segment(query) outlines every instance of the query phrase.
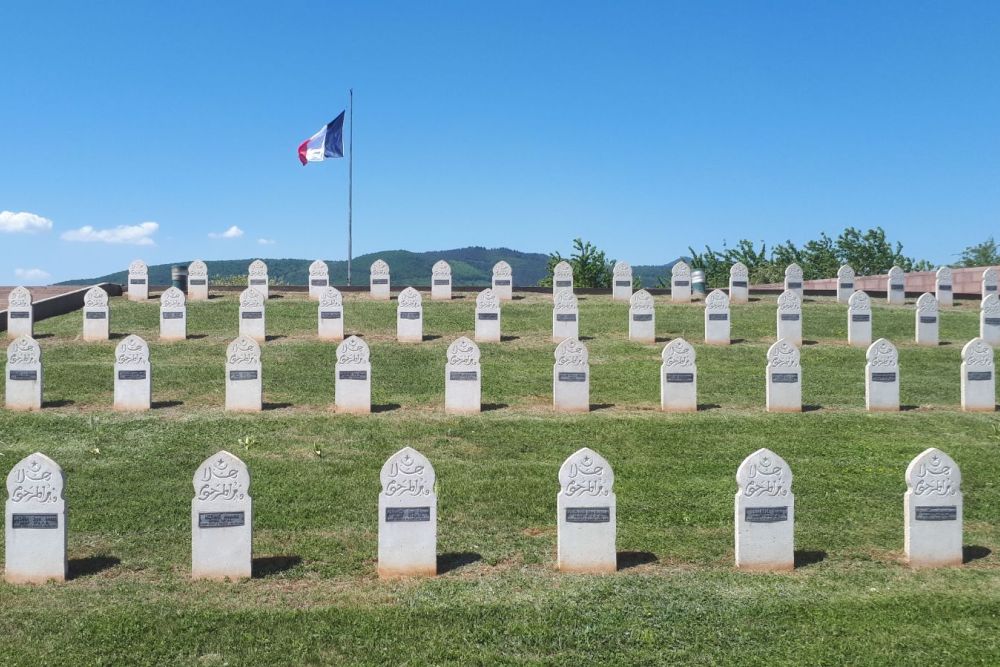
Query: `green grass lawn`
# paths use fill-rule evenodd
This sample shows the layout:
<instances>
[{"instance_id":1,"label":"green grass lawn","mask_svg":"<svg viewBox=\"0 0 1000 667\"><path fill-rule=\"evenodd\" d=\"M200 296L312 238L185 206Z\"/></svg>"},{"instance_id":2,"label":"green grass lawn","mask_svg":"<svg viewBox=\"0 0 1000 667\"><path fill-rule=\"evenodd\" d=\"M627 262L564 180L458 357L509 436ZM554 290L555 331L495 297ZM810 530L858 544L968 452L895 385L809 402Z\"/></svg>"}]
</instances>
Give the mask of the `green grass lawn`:
<instances>
[{"instance_id":1,"label":"green grass lawn","mask_svg":"<svg viewBox=\"0 0 1000 667\"><path fill-rule=\"evenodd\" d=\"M157 305L112 300L112 332L139 334L151 344L155 409L135 416L111 412L114 344L82 342L80 312L43 321L36 327L45 362L45 410L32 415L0 411L0 471L37 449L53 457L66 471L71 581L43 586L0 586L0 663L16 665L153 664L215 665L418 664L996 664L1000 657L1000 417L959 411L959 350L978 330L978 304L965 303L941 313L941 345L933 349L913 345L913 307L874 307L874 332L900 347L902 413L876 415L864 411L864 350L846 346L846 307L820 299L804 305L803 401L816 408L802 414L770 415L764 411L764 356L776 329L774 299L733 307L732 347L701 346L703 311L699 304L657 306L657 337L684 336L697 347L700 413L673 416L658 412L660 343L644 345L627 341L627 306L603 297L581 297L581 333L591 352L593 413L559 416L551 411L551 300L535 294L503 307L504 342L482 345L483 400L491 409L476 417L449 417L443 411L445 350L454 337L473 332L473 294L444 304L425 300L425 343L405 346L394 343L395 305L346 294L345 325L372 345L374 414L361 417L332 413L334 344L315 341L316 305L294 295L268 302L269 339L263 350L264 413L228 416L223 410L225 348L238 328L236 294L189 305L189 341L159 343ZM245 460L253 477L255 578L237 583L190 582L190 480L199 462L222 447ZM435 466L439 489L439 577L425 580L379 581L375 575L378 473L386 457L406 444L421 450ZM602 576L559 575L555 568L557 470L566 456L585 444L600 452L615 467L620 572ZM763 445L776 450L793 468L798 569L785 574L748 574L733 569L733 502L736 468L744 457ZM909 461L929 445L945 450L962 466L967 564L956 569L912 571L902 564L904 470Z\"/></svg>"}]
</instances>

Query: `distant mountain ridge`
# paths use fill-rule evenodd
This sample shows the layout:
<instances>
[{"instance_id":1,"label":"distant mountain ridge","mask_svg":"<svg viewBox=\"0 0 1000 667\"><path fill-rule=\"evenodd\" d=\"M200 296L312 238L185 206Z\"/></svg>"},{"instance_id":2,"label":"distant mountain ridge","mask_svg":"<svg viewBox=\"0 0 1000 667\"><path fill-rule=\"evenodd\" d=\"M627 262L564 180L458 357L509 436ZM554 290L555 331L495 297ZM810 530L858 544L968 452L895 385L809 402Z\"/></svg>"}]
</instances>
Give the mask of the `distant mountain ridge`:
<instances>
[{"instance_id":1,"label":"distant mountain ridge","mask_svg":"<svg viewBox=\"0 0 1000 667\"><path fill-rule=\"evenodd\" d=\"M442 259L451 264L453 285L458 286L490 286L493 266L500 260L506 261L512 266L515 286L535 286L547 273L548 255L543 253L527 253L505 248L466 247L457 249L423 252L393 250L365 254L352 259L352 285L368 285L370 264L380 258L390 265L392 285L400 287L408 285L430 286L432 264ZM286 258L262 258L267 265L270 279L281 284L294 285L308 285L308 267L314 260ZM209 270L209 280L246 275L249 264L256 258L231 260L205 260ZM633 265L633 273L645 287L656 287L659 279L667 276L676 259L665 265ZM176 264L187 266L193 259L149 266L150 285L166 285L171 283L171 267ZM58 285L87 285L105 282L124 284L127 280L127 267L122 270L101 276L63 281ZM347 265L345 260L326 260L330 270L331 284L346 285Z\"/></svg>"}]
</instances>

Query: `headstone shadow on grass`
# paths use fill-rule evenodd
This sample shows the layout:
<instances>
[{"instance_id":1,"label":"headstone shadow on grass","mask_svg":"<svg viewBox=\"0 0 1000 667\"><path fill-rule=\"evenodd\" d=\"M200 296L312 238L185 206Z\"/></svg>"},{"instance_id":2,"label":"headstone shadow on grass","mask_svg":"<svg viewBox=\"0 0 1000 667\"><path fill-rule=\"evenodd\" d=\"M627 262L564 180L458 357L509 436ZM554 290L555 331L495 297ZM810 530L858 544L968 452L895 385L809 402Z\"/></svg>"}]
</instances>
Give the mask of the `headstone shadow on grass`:
<instances>
[{"instance_id":1,"label":"headstone shadow on grass","mask_svg":"<svg viewBox=\"0 0 1000 667\"><path fill-rule=\"evenodd\" d=\"M301 564L302 558L296 555L290 556L280 556L256 557L252 559L252 578L262 578L274 575L291 569Z\"/></svg>"},{"instance_id":2,"label":"headstone shadow on grass","mask_svg":"<svg viewBox=\"0 0 1000 667\"><path fill-rule=\"evenodd\" d=\"M121 563L120 559L114 556L102 555L80 558L72 558L68 560L68 578L71 579L94 575L117 566Z\"/></svg>"},{"instance_id":3,"label":"headstone shadow on grass","mask_svg":"<svg viewBox=\"0 0 1000 667\"><path fill-rule=\"evenodd\" d=\"M482 560L482 556L478 553L472 552L449 552L437 555L437 570L439 575L473 564Z\"/></svg>"}]
</instances>

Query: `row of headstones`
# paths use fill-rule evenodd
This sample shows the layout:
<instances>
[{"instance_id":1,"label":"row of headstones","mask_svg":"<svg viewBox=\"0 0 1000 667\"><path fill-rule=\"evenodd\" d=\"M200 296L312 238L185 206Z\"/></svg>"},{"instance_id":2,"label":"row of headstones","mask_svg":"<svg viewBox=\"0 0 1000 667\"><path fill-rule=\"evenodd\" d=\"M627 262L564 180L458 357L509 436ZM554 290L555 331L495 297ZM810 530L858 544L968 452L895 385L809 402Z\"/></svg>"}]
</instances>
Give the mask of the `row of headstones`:
<instances>
[{"instance_id":1,"label":"row of headstones","mask_svg":"<svg viewBox=\"0 0 1000 667\"><path fill-rule=\"evenodd\" d=\"M62 469L46 455L37 452L17 463L7 476L8 498L5 507L5 579L12 583L38 583L66 578L67 513ZM192 577L198 579L238 579L252 576L252 536L253 514L249 470L240 459L224 450L203 461L193 477L194 497L191 505ZM428 458L406 446L387 460L380 471L381 490L378 501L378 572L381 577L437 575L437 513L436 474ZM557 564L560 571L582 573L614 572L617 568L617 507L612 467L600 454L584 447L567 458L558 471L557 516ZM790 570L794 568L794 499L791 470L785 460L768 449L759 449L738 466L734 516L736 568L751 570ZM904 520L904 547L907 560L914 567L954 566L962 564L963 504L960 469L948 455L931 447L912 460L905 471Z\"/></svg>"},{"instance_id":2,"label":"row of headstones","mask_svg":"<svg viewBox=\"0 0 1000 667\"><path fill-rule=\"evenodd\" d=\"M371 412L371 358L369 346L362 339L352 335L337 347L334 373L335 403L338 412L365 413ZM225 409L236 411L259 411L263 408L261 347L251 337L241 336L227 346ZM481 376L480 350L473 341L463 336L448 346L445 368L445 410L451 414L473 414L481 412ZM114 408L121 410L147 410L151 408L152 376L148 345L139 336L130 335L117 345L115 361ZM586 412L590 410L590 370L588 349L576 337L564 339L556 348L553 372L553 407L559 412ZM37 410L41 408L43 377L40 345L30 337L22 336L7 346L6 405L9 410ZM661 354L661 408L667 412L697 411L697 373L694 348L680 337L666 344ZM802 369L799 349L792 340L780 339L767 351L766 410L776 412L801 412ZM963 346L961 368L961 406L964 411L993 411L995 406L994 354L991 345L977 337ZM865 379L866 408L871 411L899 411L900 377L898 351L888 340L880 339L869 346L866 356Z\"/></svg>"}]
</instances>

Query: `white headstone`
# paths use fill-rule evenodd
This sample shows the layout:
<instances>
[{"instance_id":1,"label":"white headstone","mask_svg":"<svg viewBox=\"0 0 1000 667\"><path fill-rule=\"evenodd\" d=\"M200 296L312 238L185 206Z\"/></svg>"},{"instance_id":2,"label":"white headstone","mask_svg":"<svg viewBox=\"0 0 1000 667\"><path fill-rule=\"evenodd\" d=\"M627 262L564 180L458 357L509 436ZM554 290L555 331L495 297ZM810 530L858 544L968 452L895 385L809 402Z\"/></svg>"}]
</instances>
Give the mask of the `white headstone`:
<instances>
[{"instance_id":1,"label":"white headstone","mask_svg":"<svg viewBox=\"0 0 1000 667\"><path fill-rule=\"evenodd\" d=\"M318 336L320 340L341 341L344 337L343 301L341 292L333 286L328 286L320 289L318 297Z\"/></svg>"},{"instance_id":2,"label":"white headstone","mask_svg":"<svg viewBox=\"0 0 1000 667\"><path fill-rule=\"evenodd\" d=\"M777 326L777 338L789 340L796 346L802 346L802 301L797 290L787 289L778 297L776 314Z\"/></svg>"},{"instance_id":3,"label":"white headstone","mask_svg":"<svg viewBox=\"0 0 1000 667\"><path fill-rule=\"evenodd\" d=\"M786 339L780 339L769 348L767 355L766 404L768 412L801 412L802 408L801 394L802 378L802 372L799 349L793 342Z\"/></svg>"},{"instance_id":4,"label":"white headstone","mask_svg":"<svg viewBox=\"0 0 1000 667\"><path fill-rule=\"evenodd\" d=\"M33 324L34 318L32 297L29 290L22 286L18 286L11 290L8 296L7 333L7 338L16 338L22 336L34 337Z\"/></svg>"},{"instance_id":5,"label":"white headstone","mask_svg":"<svg viewBox=\"0 0 1000 667\"><path fill-rule=\"evenodd\" d=\"M736 262L730 269L729 291L730 304L746 304L748 301L749 289L749 272L747 266L740 262Z\"/></svg>"},{"instance_id":6,"label":"white headstone","mask_svg":"<svg viewBox=\"0 0 1000 667\"><path fill-rule=\"evenodd\" d=\"M696 357L694 348L681 337L666 343L661 354L661 410L669 412L697 412L697 380Z\"/></svg>"},{"instance_id":7,"label":"white headstone","mask_svg":"<svg viewBox=\"0 0 1000 667\"><path fill-rule=\"evenodd\" d=\"M855 272L851 266L845 264L838 269L837 278L837 303L846 304L854 292Z\"/></svg>"},{"instance_id":8,"label":"white headstone","mask_svg":"<svg viewBox=\"0 0 1000 667\"><path fill-rule=\"evenodd\" d=\"M939 307L949 307L953 305L953 291L952 272L949 267L940 267L936 273L936 288L935 295L938 301Z\"/></svg>"},{"instance_id":9,"label":"white headstone","mask_svg":"<svg viewBox=\"0 0 1000 667\"><path fill-rule=\"evenodd\" d=\"M228 345L226 355L226 390L225 407L226 411L258 412L262 410L262 373L261 350L259 344L250 337L240 336Z\"/></svg>"},{"instance_id":10,"label":"white headstone","mask_svg":"<svg viewBox=\"0 0 1000 667\"><path fill-rule=\"evenodd\" d=\"M422 342L423 338L422 317L422 298L419 292L412 287L407 287L398 294L397 311L397 342Z\"/></svg>"},{"instance_id":11,"label":"white headstone","mask_svg":"<svg viewBox=\"0 0 1000 667\"><path fill-rule=\"evenodd\" d=\"M320 299L320 296L324 289L330 285L329 278L329 267L323 260L315 260L309 267L309 299L315 301Z\"/></svg>"},{"instance_id":12,"label":"white headstone","mask_svg":"<svg viewBox=\"0 0 1000 667\"><path fill-rule=\"evenodd\" d=\"M380 300L390 300L391 296L390 269L388 263L378 258L370 267L370 294L373 299Z\"/></svg>"},{"instance_id":13,"label":"white headstone","mask_svg":"<svg viewBox=\"0 0 1000 667\"><path fill-rule=\"evenodd\" d=\"M246 465L237 457L223 450L205 460L198 468L193 478L194 494L191 507L192 543L192 578L197 579L235 579L252 577L252 500L250 494L250 476Z\"/></svg>"},{"instance_id":14,"label":"white headstone","mask_svg":"<svg viewBox=\"0 0 1000 667\"><path fill-rule=\"evenodd\" d=\"M250 264L248 270L248 288L257 290L265 301L269 298L269 284L268 267L262 260L257 259Z\"/></svg>"},{"instance_id":15,"label":"white headstone","mask_svg":"<svg viewBox=\"0 0 1000 667\"><path fill-rule=\"evenodd\" d=\"M981 338L974 338L963 347L961 354L961 405L963 411L994 412L996 403L995 396L995 377L994 356L992 347Z\"/></svg>"},{"instance_id":16,"label":"white headstone","mask_svg":"<svg viewBox=\"0 0 1000 667\"><path fill-rule=\"evenodd\" d=\"M110 321L109 294L102 288L96 285L86 292L84 296L83 319L83 340L88 341L97 341L108 340L110 336Z\"/></svg>"},{"instance_id":17,"label":"white headstone","mask_svg":"<svg viewBox=\"0 0 1000 667\"><path fill-rule=\"evenodd\" d=\"M899 266L894 266L888 271L887 286L887 303L891 305L902 305L905 301L905 286L906 274Z\"/></svg>"},{"instance_id":18,"label":"white headstone","mask_svg":"<svg viewBox=\"0 0 1000 667\"><path fill-rule=\"evenodd\" d=\"M915 340L918 345L937 346L939 342L938 334L939 328L939 315L938 302L934 295L929 293L924 293L917 300L915 314Z\"/></svg>"},{"instance_id":19,"label":"white headstone","mask_svg":"<svg viewBox=\"0 0 1000 667\"><path fill-rule=\"evenodd\" d=\"M557 495L557 515L558 537L557 558L559 571L581 573L603 573L617 571L616 532L616 496L613 490L614 478L612 469L606 460L594 451L585 447L568 457L559 470L560 491Z\"/></svg>"},{"instance_id":20,"label":"white headstone","mask_svg":"<svg viewBox=\"0 0 1000 667\"><path fill-rule=\"evenodd\" d=\"M632 295L633 274L631 266L626 261L617 261L613 267L613 272L612 297L614 301L628 301Z\"/></svg>"},{"instance_id":21,"label":"white headstone","mask_svg":"<svg viewBox=\"0 0 1000 667\"><path fill-rule=\"evenodd\" d=\"M655 308L653 296L645 289L640 289L631 295L629 299L629 319L628 328L630 340L643 343L655 343Z\"/></svg>"},{"instance_id":22,"label":"white headstone","mask_svg":"<svg viewBox=\"0 0 1000 667\"><path fill-rule=\"evenodd\" d=\"M872 340L872 313L871 300L864 291L857 290L848 298L848 345L859 347L868 347Z\"/></svg>"},{"instance_id":23,"label":"white headstone","mask_svg":"<svg viewBox=\"0 0 1000 667\"><path fill-rule=\"evenodd\" d=\"M431 293L432 300L450 300L452 297L452 273L450 265L445 260L440 260L432 266Z\"/></svg>"},{"instance_id":24,"label":"white headstone","mask_svg":"<svg viewBox=\"0 0 1000 667\"><path fill-rule=\"evenodd\" d=\"M992 267L988 267L982 272L981 292L982 298L990 294L996 294L998 287L998 273L996 268Z\"/></svg>"},{"instance_id":25,"label":"white headstone","mask_svg":"<svg viewBox=\"0 0 1000 667\"><path fill-rule=\"evenodd\" d=\"M5 580L10 583L44 583L50 580L65 581L67 572L66 527L66 505L63 497L64 479L60 466L44 454L34 453L19 461L9 473L6 481L8 496L5 506Z\"/></svg>"},{"instance_id":26,"label":"white headstone","mask_svg":"<svg viewBox=\"0 0 1000 667\"><path fill-rule=\"evenodd\" d=\"M208 268L205 262L201 260L194 260L188 267L187 299L193 301L205 301L209 299L209 287Z\"/></svg>"},{"instance_id":27,"label":"white headstone","mask_svg":"<svg viewBox=\"0 0 1000 667\"><path fill-rule=\"evenodd\" d=\"M574 287L573 282L574 279L572 266L567 261L561 261L553 268L553 298L560 290L567 290L572 291Z\"/></svg>"},{"instance_id":28,"label":"white headstone","mask_svg":"<svg viewBox=\"0 0 1000 667\"><path fill-rule=\"evenodd\" d=\"M502 301L508 301L512 300L512 267L506 261L500 260L494 266L492 272L492 289Z\"/></svg>"},{"instance_id":29,"label":"white headstone","mask_svg":"<svg viewBox=\"0 0 1000 667\"><path fill-rule=\"evenodd\" d=\"M143 339L135 335L130 335L117 344L114 368L114 409L125 411L139 411L151 409L151 368L148 345Z\"/></svg>"},{"instance_id":30,"label":"white headstone","mask_svg":"<svg viewBox=\"0 0 1000 667\"><path fill-rule=\"evenodd\" d=\"M673 266L671 270L671 301L677 303L688 303L691 299L691 270L689 265L683 261L678 261Z\"/></svg>"},{"instance_id":31,"label":"white headstone","mask_svg":"<svg viewBox=\"0 0 1000 667\"><path fill-rule=\"evenodd\" d=\"M148 297L148 267L143 261L136 259L130 265L128 271L128 283L127 290L128 300L133 301L145 301Z\"/></svg>"},{"instance_id":32,"label":"white headstone","mask_svg":"<svg viewBox=\"0 0 1000 667\"><path fill-rule=\"evenodd\" d=\"M7 348L5 399L7 409L20 411L39 410L42 406L43 373L40 347L36 341L28 336L21 336L11 341Z\"/></svg>"},{"instance_id":33,"label":"white headstone","mask_svg":"<svg viewBox=\"0 0 1000 667\"><path fill-rule=\"evenodd\" d=\"M961 491L961 476L959 468L947 454L935 448L928 448L910 462L905 473L907 488L904 498L905 523L904 528L904 548L908 564L914 567L936 567L961 565L963 561L963 495Z\"/></svg>"},{"instance_id":34,"label":"white headstone","mask_svg":"<svg viewBox=\"0 0 1000 667\"><path fill-rule=\"evenodd\" d=\"M433 467L425 457L411 447L405 447L386 460L380 472L381 490L379 495L378 552L378 575L383 578L407 576L433 576L437 574L437 497L435 489L436 476Z\"/></svg>"},{"instance_id":35,"label":"white headstone","mask_svg":"<svg viewBox=\"0 0 1000 667\"><path fill-rule=\"evenodd\" d=\"M254 287L249 287L239 294L239 335L252 338L259 343L265 342L266 338L265 296Z\"/></svg>"},{"instance_id":36,"label":"white headstone","mask_svg":"<svg viewBox=\"0 0 1000 667\"><path fill-rule=\"evenodd\" d=\"M555 362L553 372L553 405L557 412L588 412L590 408L589 387L590 383L588 350L577 338L569 338L559 343L555 351Z\"/></svg>"},{"instance_id":37,"label":"white headstone","mask_svg":"<svg viewBox=\"0 0 1000 667\"><path fill-rule=\"evenodd\" d=\"M371 368L369 347L365 341L355 336L350 336L337 347L335 371L335 403L337 412L367 414L371 412Z\"/></svg>"},{"instance_id":38,"label":"white headstone","mask_svg":"<svg viewBox=\"0 0 1000 667\"><path fill-rule=\"evenodd\" d=\"M980 321L980 337L993 346L1000 345L1000 297L995 293L988 293L982 300L981 304Z\"/></svg>"},{"instance_id":39,"label":"white headstone","mask_svg":"<svg viewBox=\"0 0 1000 667\"><path fill-rule=\"evenodd\" d=\"M873 412L878 411L900 411L900 371L898 357L898 351L892 343L885 339L879 339L869 346L866 353L865 382L865 391L866 409Z\"/></svg>"},{"instance_id":40,"label":"white headstone","mask_svg":"<svg viewBox=\"0 0 1000 667\"><path fill-rule=\"evenodd\" d=\"M719 345L729 345L731 341L730 300L724 291L717 289L707 295L705 299L704 327L706 344Z\"/></svg>"},{"instance_id":41,"label":"white headstone","mask_svg":"<svg viewBox=\"0 0 1000 667\"><path fill-rule=\"evenodd\" d=\"M552 315L552 341L557 343L570 338L577 338L579 334L579 315L578 300L572 290L564 289L555 291Z\"/></svg>"},{"instance_id":42,"label":"white headstone","mask_svg":"<svg viewBox=\"0 0 1000 667\"><path fill-rule=\"evenodd\" d=\"M447 351L447 360L445 368L445 411L449 414L478 414L481 410L481 372L479 347L472 341L464 336L452 342Z\"/></svg>"},{"instance_id":43,"label":"white headstone","mask_svg":"<svg viewBox=\"0 0 1000 667\"><path fill-rule=\"evenodd\" d=\"M738 489L735 498L735 549L736 565L738 569L773 571L794 569L794 495L792 491L792 474L786 462L771 450L762 448L750 455L741 463L736 474Z\"/></svg>"},{"instance_id":44,"label":"white headstone","mask_svg":"<svg viewBox=\"0 0 1000 667\"><path fill-rule=\"evenodd\" d=\"M480 342L501 342L501 300L498 294L493 289L487 288L479 293L476 298L475 321L475 341Z\"/></svg>"},{"instance_id":45,"label":"white headstone","mask_svg":"<svg viewBox=\"0 0 1000 667\"><path fill-rule=\"evenodd\" d=\"M785 269L784 289L794 291L801 301L804 295L803 280L803 270L798 264L792 263Z\"/></svg>"},{"instance_id":46,"label":"white headstone","mask_svg":"<svg viewBox=\"0 0 1000 667\"><path fill-rule=\"evenodd\" d=\"M160 299L160 339L166 341L186 340L186 301L184 293L178 288L171 286L162 293Z\"/></svg>"}]
</instances>

